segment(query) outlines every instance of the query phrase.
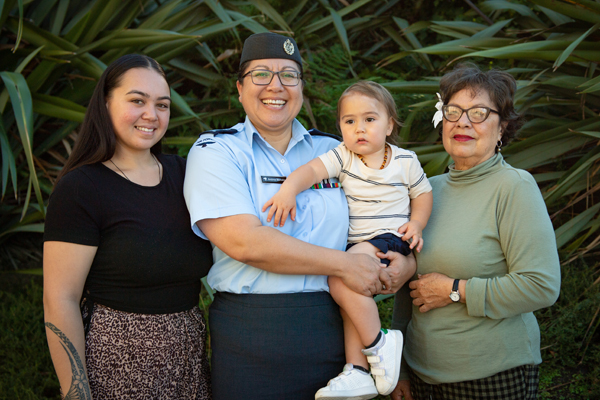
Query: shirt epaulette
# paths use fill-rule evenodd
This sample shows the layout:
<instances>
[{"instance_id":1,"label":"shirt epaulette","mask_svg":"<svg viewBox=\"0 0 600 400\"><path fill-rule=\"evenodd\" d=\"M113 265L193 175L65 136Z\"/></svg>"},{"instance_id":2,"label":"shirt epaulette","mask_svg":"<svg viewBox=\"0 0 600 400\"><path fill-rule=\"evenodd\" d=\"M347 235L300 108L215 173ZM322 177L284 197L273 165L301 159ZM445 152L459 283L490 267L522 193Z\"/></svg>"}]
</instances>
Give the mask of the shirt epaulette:
<instances>
[{"instance_id":1,"label":"shirt epaulette","mask_svg":"<svg viewBox=\"0 0 600 400\"><path fill-rule=\"evenodd\" d=\"M313 128L309 130L308 129L309 134L317 136L324 136L329 137L335 139L339 141L342 141L342 138L340 136L328 133L323 132Z\"/></svg>"},{"instance_id":2,"label":"shirt epaulette","mask_svg":"<svg viewBox=\"0 0 600 400\"><path fill-rule=\"evenodd\" d=\"M213 135L220 134L233 134L238 132L238 130L237 129L229 128L227 129L216 129L205 131L199 134L199 137L205 134L215 134Z\"/></svg>"}]
</instances>

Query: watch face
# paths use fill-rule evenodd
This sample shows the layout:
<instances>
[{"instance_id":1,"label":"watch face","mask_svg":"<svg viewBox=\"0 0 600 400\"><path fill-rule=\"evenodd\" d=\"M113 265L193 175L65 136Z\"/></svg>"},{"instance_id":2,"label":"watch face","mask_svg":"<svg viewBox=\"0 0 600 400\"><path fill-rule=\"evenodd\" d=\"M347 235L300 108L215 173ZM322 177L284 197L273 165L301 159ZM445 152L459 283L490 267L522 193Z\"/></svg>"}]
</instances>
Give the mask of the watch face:
<instances>
[{"instance_id":1,"label":"watch face","mask_svg":"<svg viewBox=\"0 0 600 400\"><path fill-rule=\"evenodd\" d=\"M460 299L460 294L457 292L452 292L449 296L453 302L458 302Z\"/></svg>"}]
</instances>

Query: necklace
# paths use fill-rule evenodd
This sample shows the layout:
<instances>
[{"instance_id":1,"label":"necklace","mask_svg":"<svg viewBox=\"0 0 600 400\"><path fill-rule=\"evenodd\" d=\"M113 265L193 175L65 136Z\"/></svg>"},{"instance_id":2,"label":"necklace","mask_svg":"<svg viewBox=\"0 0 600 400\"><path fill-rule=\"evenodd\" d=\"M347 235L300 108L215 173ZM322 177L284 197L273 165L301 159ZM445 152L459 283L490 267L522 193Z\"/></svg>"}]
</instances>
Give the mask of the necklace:
<instances>
[{"instance_id":1,"label":"necklace","mask_svg":"<svg viewBox=\"0 0 600 400\"><path fill-rule=\"evenodd\" d=\"M388 154L388 146L386 143L385 147L385 151L382 165L381 166L379 169L384 169L385 166L387 162ZM363 156L359 154L357 154L357 157L361 160L364 165L368 167L367 163L364 160Z\"/></svg>"},{"instance_id":2,"label":"necklace","mask_svg":"<svg viewBox=\"0 0 600 400\"><path fill-rule=\"evenodd\" d=\"M152 156L158 168L158 171L159 183L162 179L162 177L160 165L155 155L151 153ZM131 182L131 181L127 176L112 160L113 159L109 159L109 160L126 179Z\"/></svg>"}]
</instances>

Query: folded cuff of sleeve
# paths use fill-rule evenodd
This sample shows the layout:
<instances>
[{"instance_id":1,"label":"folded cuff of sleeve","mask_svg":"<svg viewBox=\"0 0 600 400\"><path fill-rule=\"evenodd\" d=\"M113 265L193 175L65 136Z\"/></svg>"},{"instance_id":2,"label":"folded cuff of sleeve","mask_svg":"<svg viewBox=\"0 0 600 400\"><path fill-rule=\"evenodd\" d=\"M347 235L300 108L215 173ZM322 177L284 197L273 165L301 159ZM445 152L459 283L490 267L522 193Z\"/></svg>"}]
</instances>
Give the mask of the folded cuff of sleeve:
<instances>
[{"instance_id":1,"label":"folded cuff of sleeve","mask_svg":"<svg viewBox=\"0 0 600 400\"><path fill-rule=\"evenodd\" d=\"M485 305L486 291L487 280L475 277L468 280L466 286L466 303L467 307L468 315L474 317L485 317L486 315Z\"/></svg>"},{"instance_id":2,"label":"folded cuff of sleeve","mask_svg":"<svg viewBox=\"0 0 600 400\"><path fill-rule=\"evenodd\" d=\"M197 225L197 222L206 219L212 219L244 214L256 215L256 210L252 207L247 206L242 204L243 205L232 205L214 208L207 210L197 210L199 211L190 210L192 224L191 226L194 233L198 236L208 241L208 239Z\"/></svg>"}]
</instances>

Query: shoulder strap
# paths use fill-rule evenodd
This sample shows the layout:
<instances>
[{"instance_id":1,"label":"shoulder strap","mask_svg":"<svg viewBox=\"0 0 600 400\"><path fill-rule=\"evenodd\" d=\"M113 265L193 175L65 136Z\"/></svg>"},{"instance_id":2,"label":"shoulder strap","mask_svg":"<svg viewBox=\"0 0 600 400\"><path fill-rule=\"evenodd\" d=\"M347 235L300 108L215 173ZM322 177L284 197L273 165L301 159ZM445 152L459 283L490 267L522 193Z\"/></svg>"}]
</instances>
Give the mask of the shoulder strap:
<instances>
[{"instance_id":1,"label":"shoulder strap","mask_svg":"<svg viewBox=\"0 0 600 400\"><path fill-rule=\"evenodd\" d=\"M227 128L229 129L216 129L205 131L199 134L199 137L205 134L211 134L215 135L218 134L233 134L238 132L237 130L232 128Z\"/></svg>"},{"instance_id":2,"label":"shoulder strap","mask_svg":"<svg viewBox=\"0 0 600 400\"><path fill-rule=\"evenodd\" d=\"M323 132L313 128L309 130L308 129L309 134L316 136L323 136L335 139L339 141L342 141L341 137L337 135L332 134Z\"/></svg>"}]
</instances>

